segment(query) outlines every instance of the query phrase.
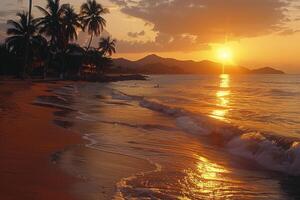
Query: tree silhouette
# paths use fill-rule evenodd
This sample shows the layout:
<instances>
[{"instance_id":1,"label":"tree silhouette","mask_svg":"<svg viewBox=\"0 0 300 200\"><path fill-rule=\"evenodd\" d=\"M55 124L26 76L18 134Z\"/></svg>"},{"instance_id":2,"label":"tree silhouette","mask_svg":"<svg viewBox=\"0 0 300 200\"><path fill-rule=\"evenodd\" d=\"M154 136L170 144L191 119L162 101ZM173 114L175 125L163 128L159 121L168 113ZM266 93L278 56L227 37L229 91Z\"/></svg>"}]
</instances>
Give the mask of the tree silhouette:
<instances>
[{"instance_id":1,"label":"tree silhouette","mask_svg":"<svg viewBox=\"0 0 300 200\"><path fill-rule=\"evenodd\" d=\"M106 21L103 17L103 15L109 13L109 10L105 8L95 0L89 0L81 6L81 17L84 29L88 28L88 33L91 35L87 48L88 51L90 47L94 36L99 36L103 30L106 25Z\"/></svg>"},{"instance_id":2,"label":"tree silhouette","mask_svg":"<svg viewBox=\"0 0 300 200\"><path fill-rule=\"evenodd\" d=\"M116 53L116 40L111 38L109 35L108 37L104 38L100 38L99 47L99 49L104 53L102 54L106 55L112 56L113 53Z\"/></svg>"}]
</instances>

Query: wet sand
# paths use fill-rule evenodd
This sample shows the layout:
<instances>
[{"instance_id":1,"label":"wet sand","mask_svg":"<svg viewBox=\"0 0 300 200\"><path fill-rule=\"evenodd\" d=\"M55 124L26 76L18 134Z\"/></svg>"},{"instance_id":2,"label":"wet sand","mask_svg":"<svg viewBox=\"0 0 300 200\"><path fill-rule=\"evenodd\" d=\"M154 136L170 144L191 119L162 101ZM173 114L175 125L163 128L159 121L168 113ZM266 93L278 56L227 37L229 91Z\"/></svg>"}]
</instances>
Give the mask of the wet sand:
<instances>
[{"instance_id":1,"label":"wet sand","mask_svg":"<svg viewBox=\"0 0 300 200\"><path fill-rule=\"evenodd\" d=\"M98 200L123 199L118 194L117 184L124 178L126 178L141 172L154 171L156 166L150 164L148 161L124 155L91 149L84 147L77 148L64 152L59 162L60 167L70 175L80 178L82 181L72 185L72 192L81 199L88 200Z\"/></svg>"},{"instance_id":2,"label":"wet sand","mask_svg":"<svg viewBox=\"0 0 300 200\"><path fill-rule=\"evenodd\" d=\"M12 200L15 199L31 200L38 199L50 200L55 199L75 199L70 192L70 185L78 180L65 174L51 162L51 155L58 150L63 149L67 146L77 144L82 142L80 135L72 133L54 125L51 121L53 117L53 113L54 109L35 106L31 104L38 95L49 95L46 91L48 87L47 83L32 84L21 81L11 81L9 82L1 82L0 87L0 131L0 175L1 179L0 184L0 199Z\"/></svg>"},{"instance_id":3,"label":"wet sand","mask_svg":"<svg viewBox=\"0 0 300 200\"><path fill-rule=\"evenodd\" d=\"M92 150L80 144L88 143L88 141L83 140L80 134L76 133L69 128L69 126L65 127L54 121L58 117L53 113L65 112L57 108L33 105L34 100L38 97L43 96L52 96L50 88L61 87L66 84L71 84L66 82L52 83L28 83L21 81L6 81L0 83L0 181L0 199L11 200L17 199L28 200L43 199L41 200L60 199L64 200L75 199L111 199L114 195L116 191L116 183L120 181L123 177L127 177L140 171L150 170L154 167L145 161L118 154ZM89 173L94 173L93 171L101 172L98 178L92 180L89 178ZM57 162L53 163L53 156L55 152L64 152L58 158Z\"/></svg>"}]
</instances>

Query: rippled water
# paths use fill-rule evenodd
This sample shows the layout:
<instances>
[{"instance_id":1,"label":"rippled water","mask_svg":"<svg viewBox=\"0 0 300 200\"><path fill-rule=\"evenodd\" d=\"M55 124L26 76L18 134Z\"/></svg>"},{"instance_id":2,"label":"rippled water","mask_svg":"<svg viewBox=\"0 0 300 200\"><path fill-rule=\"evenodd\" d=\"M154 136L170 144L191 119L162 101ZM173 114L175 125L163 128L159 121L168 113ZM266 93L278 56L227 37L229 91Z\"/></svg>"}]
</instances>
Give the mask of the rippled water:
<instances>
[{"instance_id":1,"label":"rippled water","mask_svg":"<svg viewBox=\"0 0 300 200\"><path fill-rule=\"evenodd\" d=\"M228 75L212 76L151 76L149 81L130 81L107 84L91 83L81 83L75 85L74 106L77 111L74 117L75 123L85 125L81 131L90 142L88 148L116 153L146 160L155 165L155 169L125 177L116 183L117 188L115 198L130 199L134 198L143 199L299 199L300 195L296 188L300 186L298 176L300 172L300 76L294 75L264 75L232 76Z\"/></svg>"},{"instance_id":2,"label":"rippled water","mask_svg":"<svg viewBox=\"0 0 300 200\"><path fill-rule=\"evenodd\" d=\"M133 82L119 83L115 84L117 88L132 95L138 95L157 100L163 103L207 115L218 119L237 124L256 130L269 132L280 135L299 138L300 122L300 75L267 75L239 76L221 75L219 76L152 76L150 82L145 82L139 83Z\"/></svg>"}]
</instances>

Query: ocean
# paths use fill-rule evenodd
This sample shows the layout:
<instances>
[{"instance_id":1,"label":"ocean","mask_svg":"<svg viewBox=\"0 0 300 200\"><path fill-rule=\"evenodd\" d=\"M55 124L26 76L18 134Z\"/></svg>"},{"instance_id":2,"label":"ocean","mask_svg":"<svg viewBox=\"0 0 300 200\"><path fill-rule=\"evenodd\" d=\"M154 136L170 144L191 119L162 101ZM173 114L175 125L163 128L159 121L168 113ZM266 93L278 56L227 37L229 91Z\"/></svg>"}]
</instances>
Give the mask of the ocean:
<instances>
[{"instance_id":1,"label":"ocean","mask_svg":"<svg viewBox=\"0 0 300 200\"><path fill-rule=\"evenodd\" d=\"M93 156L83 153L70 156L73 150L67 150L61 161L63 168L79 177L83 177L90 182L89 186L77 186L77 189L81 187L94 187L88 193L96 193L84 199L97 199L97 193L104 171L94 163L101 162L110 162L101 156L103 152L123 156L124 161L134 159L128 163L122 164L122 171L128 166L135 167L142 163L149 163L149 167L139 167L138 172L128 170L128 176L119 175L118 167L110 165L110 176L116 175L113 192L107 195L106 199L255 199L300 199L300 193L298 189L300 182L300 122L300 75L222 75L160 75L150 76L148 81L127 81L111 83L88 83L80 82L69 85L54 91L60 98L69 100L73 111L65 115L57 115L57 120L70 122L73 130L81 133L86 142L83 150L93 152Z\"/></svg>"}]
</instances>

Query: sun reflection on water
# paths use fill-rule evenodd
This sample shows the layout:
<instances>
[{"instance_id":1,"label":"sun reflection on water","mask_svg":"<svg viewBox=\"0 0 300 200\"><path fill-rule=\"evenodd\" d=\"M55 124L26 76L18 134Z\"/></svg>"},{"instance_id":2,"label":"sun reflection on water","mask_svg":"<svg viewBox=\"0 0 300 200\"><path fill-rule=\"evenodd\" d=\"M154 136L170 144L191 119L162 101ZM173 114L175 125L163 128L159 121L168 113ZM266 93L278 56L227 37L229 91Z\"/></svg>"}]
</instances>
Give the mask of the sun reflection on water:
<instances>
[{"instance_id":1,"label":"sun reflection on water","mask_svg":"<svg viewBox=\"0 0 300 200\"><path fill-rule=\"evenodd\" d=\"M196 168L192 170L186 170L187 177L186 175L185 183L188 187L186 191L187 192L185 197L188 196L190 200L192 196L196 199L202 198L200 197L205 197L205 199L227 199L236 186L238 186L241 182L230 178L229 175L231 172L223 166L217 164L206 158L201 156L197 156L198 161L196 164ZM187 199L183 198L181 199Z\"/></svg>"},{"instance_id":2,"label":"sun reflection on water","mask_svg":"<svg viewBox=\"0 0 300 200\"><path fill-rule=\"evenodd\" d=\"M199 162L197 164L197 168L199 172L201 172L202 179L203 178L207 180L215 180L221 177L218 176L219 173L224 173L229 171L227 170L221 166L212 162L207 159L203 157L199 157Z\"/></svg>"},{"instance_id":3,"label":"sun reflection on water","mask_svg":"<svg viewBox=\"0 0 300 200\"><path fill-rule=\"evenodd\" d=\"M216 105L217 109L214 109L211 114L210 116L214 118L226 121L226 116L228 112L229 108L230 98L230 89L229 91L230 83L230 76L227 74L221 74L220 76L220 80L219 89L216 93Z\"/></svg>"}]
</instances>

